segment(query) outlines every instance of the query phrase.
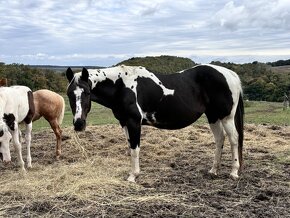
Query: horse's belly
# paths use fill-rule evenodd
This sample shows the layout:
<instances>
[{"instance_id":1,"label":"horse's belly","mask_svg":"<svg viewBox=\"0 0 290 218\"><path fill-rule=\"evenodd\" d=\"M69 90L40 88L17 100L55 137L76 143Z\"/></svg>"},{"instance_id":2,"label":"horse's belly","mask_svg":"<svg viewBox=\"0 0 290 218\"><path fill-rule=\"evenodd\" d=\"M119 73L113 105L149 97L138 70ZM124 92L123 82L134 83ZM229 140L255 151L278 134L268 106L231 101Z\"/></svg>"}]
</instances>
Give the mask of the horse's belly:
<instances>
[{"instance_id":1,"label":"horse's belly","mask_svg":"<svg viewBox=\"0 0 290 218\"><path fill-rule=\"evenodd\" d=\"M145 113L142 124L144 125L148 125L163 129L180 129L188 126L195 122L202 114L203 113L195 113L185 114L187 113L179 114L161 114L153 112L154 113Z\"/></svg>"}]
</instances>

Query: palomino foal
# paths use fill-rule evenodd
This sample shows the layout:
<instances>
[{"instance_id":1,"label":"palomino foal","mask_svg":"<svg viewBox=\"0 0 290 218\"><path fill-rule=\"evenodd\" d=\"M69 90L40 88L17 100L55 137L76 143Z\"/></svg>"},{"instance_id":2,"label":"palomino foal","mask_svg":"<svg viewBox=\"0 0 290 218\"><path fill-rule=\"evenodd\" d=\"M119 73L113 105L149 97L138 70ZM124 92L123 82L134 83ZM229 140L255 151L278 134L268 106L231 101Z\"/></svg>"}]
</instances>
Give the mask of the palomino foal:
<instances>
[{"instance_id":1,"label":"palomino foal","mask_svg":"<svg viewBox=\"0 0 290 218\"><path fill-rule=\"evenodd\" d=\"M43 90L38 90L34 92L33 93L34 102L35 106L35 113L33 117L33 121L35 121L43 117L48 121L55 134L57 142L56 143L56 157L58 160L61 154L61 149L62 131L60 127L62 123L64 115L65 106L65 102L62 96L52 91L45 89L41 89Z\"/></svg>"},{"instance_id":2,"label":"palomino foal","mask_svg":"<svg viewBox=\"0 0 290 218\"><path fill-rule=\"evenodd\" d=\"M31 168L31 161L30 146L31 142L32 120L35 111L34 109L33 94L29 87L23 86L12 86L10 87L0 87L0 140L1 144L0 147L1 157L4 162L11 162L9 143L12 138L17 155L19 163L21 170L25 171L21 145L19 138L19 128L18 124L23 122L26 126L25 137L27 148L27 167Z\"/></svg>"},{"instance_id":3,"label":"palomino foal","mask_svg":"<svg viewBox=\"0 0 290 218\"><path fill-rule=\"evenodd\" d=\"M70 68L67 69L66 75L69 82L67 93L74 118L73 123L76 131L81 131L85 129L86 125L86 119L91 107L91 101L99 103L111 109L125 131L131 150L131 171L128 180L134 182L136 177L140 172L139 161L140 141L141 125L149 125L165 129L179 129L187 126L193 123L204 113L205 113L215 138L216 146L215 158L210 173L216 174L220 166L221 154L226 132L229 138L232 150L232 168L230 176L238 179L242 163L243 131L243 106L241 82L237 74L230 70L223 67L212 65L199 65L175 74L165 75L161 75L150 72L143 67L122 66L95 70L88 70L83 68L82 72L74 74Z\"/></svg>"}]
</instances>

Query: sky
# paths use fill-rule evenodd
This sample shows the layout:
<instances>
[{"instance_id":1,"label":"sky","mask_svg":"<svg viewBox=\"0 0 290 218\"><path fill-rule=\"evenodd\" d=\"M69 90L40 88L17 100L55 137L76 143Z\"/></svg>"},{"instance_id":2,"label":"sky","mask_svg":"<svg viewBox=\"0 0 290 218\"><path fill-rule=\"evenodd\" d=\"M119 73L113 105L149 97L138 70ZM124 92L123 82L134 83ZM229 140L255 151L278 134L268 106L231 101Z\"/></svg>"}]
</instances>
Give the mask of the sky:
<instances>
[{"instance_id":1,"label":"sky","mask_svg":"<svg viewBox=\"0 0 290 218\"><path fill-rule=\"evenodd\" d=\"M13 63L81 66L102 66L107 67L132 57L171 55L189 58L198 63L208 63L212 61L247 63L255 61L264 62L290 59L290 0L241 0L237 1L219 0L98 0L0 0L0 61L9 64Z\"/></svg>"}]
</instances>

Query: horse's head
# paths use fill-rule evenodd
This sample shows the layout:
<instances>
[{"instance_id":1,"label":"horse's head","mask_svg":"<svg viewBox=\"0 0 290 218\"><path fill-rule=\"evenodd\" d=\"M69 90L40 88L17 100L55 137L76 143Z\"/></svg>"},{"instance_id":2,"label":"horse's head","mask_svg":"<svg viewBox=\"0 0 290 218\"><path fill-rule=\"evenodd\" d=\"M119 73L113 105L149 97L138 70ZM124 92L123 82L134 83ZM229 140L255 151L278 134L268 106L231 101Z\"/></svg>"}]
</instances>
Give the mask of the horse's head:
<instances>
[{"instance_id":1,"label":"horse's head","mask_svg":"<svg viewBox=\"0 0 290 218\"><path fill-rule=\"evenodd\" d=\"M5 163L7 163L11 161L10 149L9 144L12 137L5 122L2 119L0 122L0 156L1 160Z\"/></svg>"},{"instance_id":2,"label":"horse's head","mask_svg":"<svg viewBox=\"0 0 290 218\"><path fill-rule=\"evenodd\" d=\"M69 99L70 106L74 117L73 120L74 129L77 131L81 131L85 129L86 125L86 121L87 115L89 112L91 108L90 90L89 75L87 69L83 68L82 72L75 75L71 69L72 68L68 68L66 72L66 76L69 82L69 84L67 90L67 95Z\"/></svg>"}]
</instances>

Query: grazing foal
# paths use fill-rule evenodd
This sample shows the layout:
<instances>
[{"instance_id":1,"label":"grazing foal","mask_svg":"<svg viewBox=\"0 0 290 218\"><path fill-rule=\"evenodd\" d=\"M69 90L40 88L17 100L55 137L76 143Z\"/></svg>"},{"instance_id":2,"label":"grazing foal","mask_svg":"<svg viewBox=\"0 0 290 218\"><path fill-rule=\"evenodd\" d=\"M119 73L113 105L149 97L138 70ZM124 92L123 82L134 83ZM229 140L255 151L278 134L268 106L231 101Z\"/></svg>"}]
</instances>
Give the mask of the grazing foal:
<instances>
[{"instance_id":1,"label":"grazing foal","mask_svg":"<svg viewBox=\"0 0 290 218\"><path fill-rule=\"evenodd\" d=\"M57 142L56 145L56 157L58 160L61 154L61 149L62 131L60 127L61 124L63 120L65 107L65 103L63 97L60 95L52 91L44 89L40 90L38 90L34 92L33 93L34 102L35 106L35 113L33 118L33 122L43 117L48 121L55 134Z\"/></svg>"},{"instance_id":2,"label":"grazing foal","mask_svg":"<svg viewBox=\"0 0 290 218\"><path fill-rule=\"evenodd\" d=\"M26 126L25 139L27 147L27 167L31 168L31 161L30 146L31 142L32 120L35 111L34 109L33 94L29 87L23 86L13 86L9 87L1 87L0 90L0 140L1 144L0 147L1 157L4 162L11 162L9 143L12 137L14 145L17 154L18 160L21 170L25 171L21 145L19 138L19 128L18 124L23 122Z\"/></svg>"},{"instance_id":3,"label":"grazing foal","mask_svg":"<svg viewBox=\"0 0 290 218\"><path fill-rule=\"evenodd\" d=\"M99 103L111 109L125 131L131 150L131 171L128 180L134 182L140 171L139 164L140 139L141 125L149 125L165 129L179 129L194 123L204 112L207 118L215 138L216 146L215 158L210 173L216 174L220 166L221 154L226 132L229 138L232 150L232 169L230 176L238 179L242 163L243 131L243 107L241 83L237 74L230 70L223 67L212 65L199 65L175 74L165 75L154 74L143 67L121 66L95 70L88 70L83 68L82 72L74 74L70 68L67 69L66 75L69 82L67 93L74 118L73 123L76 131L81 131L85 129L86 125L86 119L91 107L91 101Z\"/></svg>"}]
</instances>

